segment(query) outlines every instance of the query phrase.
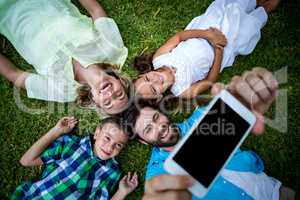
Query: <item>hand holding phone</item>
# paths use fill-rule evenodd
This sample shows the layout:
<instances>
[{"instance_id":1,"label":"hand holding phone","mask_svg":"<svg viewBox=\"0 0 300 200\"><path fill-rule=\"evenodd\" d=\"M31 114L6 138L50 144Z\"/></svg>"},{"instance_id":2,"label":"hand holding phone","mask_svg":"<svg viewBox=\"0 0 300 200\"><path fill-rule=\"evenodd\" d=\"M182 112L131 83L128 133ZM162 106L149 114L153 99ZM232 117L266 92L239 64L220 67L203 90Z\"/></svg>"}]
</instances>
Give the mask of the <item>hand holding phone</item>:
<instances>
[{"instance_id":1,"label":"hand holding phone","mask_svg":"<svg viewBox=\"0 0 300 200\"><path fill-rule=\"evenodd\" d=\"M176 146L174 150L166 161L164 167L170 173L174 175L191 175L195 180L195 184L191 187L189 189L196 197L202 197L206 194L213 184L234 153L240 146L248 135L254 124L256 119L254 115L243 105L228 92L224 89L220 94L214 97L214 98L207 107L205 112L193 126L183 139Z\"/></svg>"}]
</instances>

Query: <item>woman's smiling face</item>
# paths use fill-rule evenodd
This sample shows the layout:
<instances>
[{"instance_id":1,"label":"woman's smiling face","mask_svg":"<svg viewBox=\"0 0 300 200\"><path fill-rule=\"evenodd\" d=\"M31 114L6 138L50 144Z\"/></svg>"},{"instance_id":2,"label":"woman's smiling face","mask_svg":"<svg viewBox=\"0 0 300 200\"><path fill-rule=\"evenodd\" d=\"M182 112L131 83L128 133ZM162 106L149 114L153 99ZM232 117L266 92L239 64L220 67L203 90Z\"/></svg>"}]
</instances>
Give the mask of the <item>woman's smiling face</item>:
<instances>
[{"instance_id":1,"label":"woman's smiling face","mask_svg":"<svg viewBox=\"0 0 300 200\"><path fill-rule=\"evenodd\" d=\"M111 114L116 114L121 112L125 109L128 102L128 97L122 84L121 85L121 81L110 75L106 75L105 77L98 81L98 83L91 87L92 98L96 105L105 111L106 113Z\"/></svg>"},{"instance_id":2,"label":"woman's smiling face","mask_svg":"<svg viewBox=\"0 0 300 200\"><path fill-rule=\"evenodd\" d=\"M134 81L134 86L137 94L142 97L148 99L155 99L161 97L166 90L173 84L172 78L169 73L162 70L158 70L156 71L151 71L147 73L140 75L139 78Z\"/></svg>"}]
</instances>

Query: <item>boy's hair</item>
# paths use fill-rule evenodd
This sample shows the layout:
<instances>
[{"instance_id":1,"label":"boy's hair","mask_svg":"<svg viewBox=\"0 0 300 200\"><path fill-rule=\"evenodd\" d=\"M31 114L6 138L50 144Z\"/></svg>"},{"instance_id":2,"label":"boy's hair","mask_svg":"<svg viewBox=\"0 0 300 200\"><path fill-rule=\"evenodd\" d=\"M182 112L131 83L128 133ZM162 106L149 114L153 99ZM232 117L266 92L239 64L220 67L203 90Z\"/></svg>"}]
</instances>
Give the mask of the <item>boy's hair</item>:
<instances>
[{"instance_id":1,"label":"boy's hair","mask_svg":"<svg viewBox=\"0 0 300 200\"><path fill-rule=\"evenodd\" d=\"M124 120L120 118L116 117L110 117L103 119L100 123L99 128L102 128L105 124L110 123L117 126L119 129L123 130L127 137L132 138L133 133L132 133L130 128L128 126L127 122Z\"/></svg>"}]
</instances>

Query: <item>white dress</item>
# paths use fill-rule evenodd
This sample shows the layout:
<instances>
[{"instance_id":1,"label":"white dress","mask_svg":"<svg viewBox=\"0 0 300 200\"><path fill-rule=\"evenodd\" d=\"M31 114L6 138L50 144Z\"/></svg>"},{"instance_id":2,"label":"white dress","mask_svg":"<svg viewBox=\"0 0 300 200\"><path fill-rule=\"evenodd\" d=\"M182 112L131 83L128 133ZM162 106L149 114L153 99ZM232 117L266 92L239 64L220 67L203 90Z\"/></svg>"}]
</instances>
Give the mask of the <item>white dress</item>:
<instances>
[{"instance_id":1,"label":"white dress","mask_svg":"<svg viewBox=\"0 0 300 200\"><path fill-rule=\"evenodd\" d=\"M13 45L18 52L27 62L33 66L36 72L30 74L25 82L28 97L42 100L60 102L71 102L75 100L77 95L76 89L81 85L74 78L72 58L76 59L83 67L87 67L92 64L101 63L106 63L122 67L127 57L128 51L123 42L117 25L113 19L106 17L100 17L93 22L91 18L81 14L76 6L72 4L71 0L0 0L0 34L3 34Z\"/></svg>"},{"instance_id":2,"label":"white dress","mask_svg":"<svg viewBox=\"0 0 300 200\"><path fill-rule=\"evenodd\" d=\"M207 29L214 26L223 32L227 39L227 45L224 49L224 53L221 67L221 71L226 67L232 66L236 56L249 54L253 51L261 36L260 30L266 23L268 16L263 7L256 8L256 0L216 0L209 6L204 14L193 19L188 25L185 30L196 29ZM214 61L214 49L205 39L197 38L193 38L182 42L170 52L157 57L153 61L154 70L164 66L172 67L176 68L175 81L170 91L177 97L194 83L205 78L207 75Z\"/></svg>"}]
</instances>

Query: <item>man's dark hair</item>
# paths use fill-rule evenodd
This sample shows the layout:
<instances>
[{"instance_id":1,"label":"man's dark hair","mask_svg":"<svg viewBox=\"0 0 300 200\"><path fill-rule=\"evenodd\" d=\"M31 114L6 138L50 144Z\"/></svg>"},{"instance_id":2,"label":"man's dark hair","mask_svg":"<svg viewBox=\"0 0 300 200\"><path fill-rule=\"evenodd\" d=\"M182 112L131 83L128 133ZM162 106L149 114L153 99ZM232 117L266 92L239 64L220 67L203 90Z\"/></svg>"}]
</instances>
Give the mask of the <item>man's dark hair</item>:
<instances>
[{"instance_id":1,"label":"man's dark hair","mask_svg":"<svg viewBox=\"0 0 300 200\"><path fill-rule=\"evenodd\" d=\"M125 119L123 120L127 122L125 122L127 127L133 135L131 136L134 137L136 136L136 134L134 131L134 128L136 124L136 122L139 117L141 113L141 110L146 107L155 108L146 102L142 101L138 101L140 102L136 102L136 104L133 104L126 110L120 115L120 118Z\"/></svg>"}]
</instances>

